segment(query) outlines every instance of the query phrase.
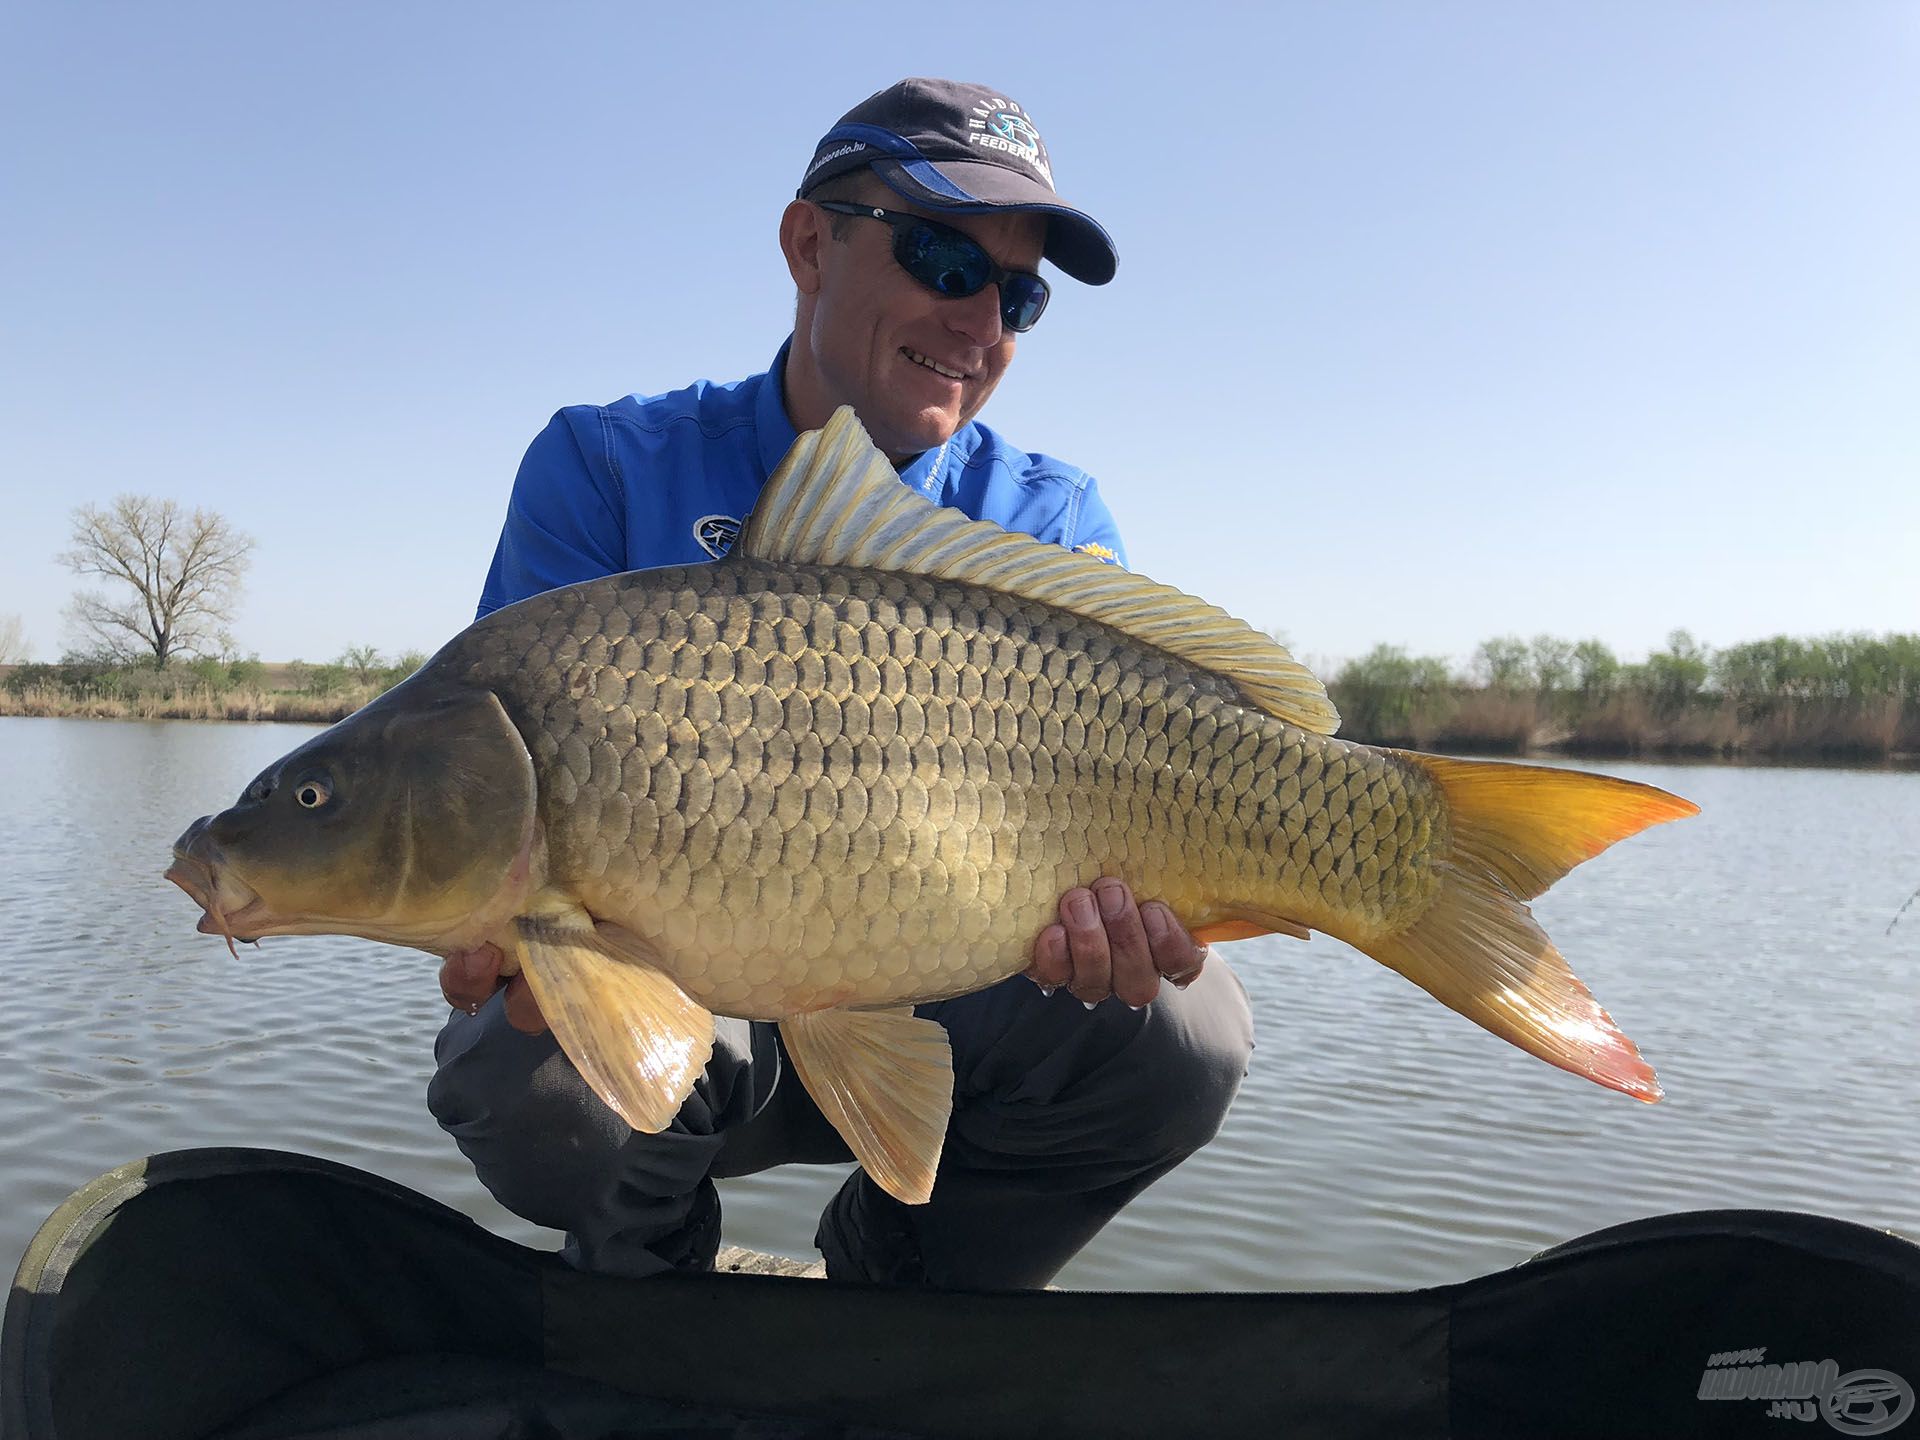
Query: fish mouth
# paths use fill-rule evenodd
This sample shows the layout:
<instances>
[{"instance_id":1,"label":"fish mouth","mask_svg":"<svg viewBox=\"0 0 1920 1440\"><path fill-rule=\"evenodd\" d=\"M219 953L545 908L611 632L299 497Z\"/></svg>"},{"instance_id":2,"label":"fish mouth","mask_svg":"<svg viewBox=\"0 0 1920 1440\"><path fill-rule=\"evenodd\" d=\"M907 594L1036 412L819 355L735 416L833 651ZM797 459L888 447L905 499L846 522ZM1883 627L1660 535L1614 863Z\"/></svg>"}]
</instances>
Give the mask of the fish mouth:
<instances>
[{"instance_id":1,"label":"fish mouth","mask_svg":"<svg viewBox=\"0 0 1920 1440\"><path fill-rule=\"evenodd\" d=\"M172 863L162 877L180 887L204 912L195 927L199 933L221 935L237 958L236 941L254 942L265 931L266 903L234 872L215 842L205 833L210 819L203 816L174 843Z\"/></svg>"}]
</instances>

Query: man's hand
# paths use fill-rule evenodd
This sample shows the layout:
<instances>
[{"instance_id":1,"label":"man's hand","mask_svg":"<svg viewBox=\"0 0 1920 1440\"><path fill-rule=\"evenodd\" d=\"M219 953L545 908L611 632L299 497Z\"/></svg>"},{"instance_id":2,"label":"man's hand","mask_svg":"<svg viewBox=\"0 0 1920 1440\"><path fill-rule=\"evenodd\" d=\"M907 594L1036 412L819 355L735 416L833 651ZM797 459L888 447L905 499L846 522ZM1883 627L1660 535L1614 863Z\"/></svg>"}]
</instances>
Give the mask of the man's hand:
<instances>
[{"instance_id":1,"label":"man's hand","mask_svg":"<svg viewBox=\"0 0 1920 1440\"><path fill-rule=\"evenodd\" d=\"M517 974L503 982L499 974L504 958L499 948L489 943L470 950L450 952L440 971L440 986L449 1005L473 1016L504 984L506 992L504 1002L506 1017L514 1028L528 1034L540 1034L548 1028L524 974Z\"/></svg>"},{"instance_id":2,"label":"man's hand","mask_svg":"<svg viewBox=\"0 0 1920 1440\"><path fill-rule=\"evenodd\" d=\"M1207 956L1207 947L1195 943L1169 908L1156 900L1139 906L1123 881L1104 877L1088 888L1069 889L1058 904L1061 923L1047 927L1035 942L1033 961L1024 974L1044 988L1063 987L1089 1007L1111 994L1135 1009L1155 999L1163 977L1181 989L1198 976Z\"/></svg>"}]
</instances>

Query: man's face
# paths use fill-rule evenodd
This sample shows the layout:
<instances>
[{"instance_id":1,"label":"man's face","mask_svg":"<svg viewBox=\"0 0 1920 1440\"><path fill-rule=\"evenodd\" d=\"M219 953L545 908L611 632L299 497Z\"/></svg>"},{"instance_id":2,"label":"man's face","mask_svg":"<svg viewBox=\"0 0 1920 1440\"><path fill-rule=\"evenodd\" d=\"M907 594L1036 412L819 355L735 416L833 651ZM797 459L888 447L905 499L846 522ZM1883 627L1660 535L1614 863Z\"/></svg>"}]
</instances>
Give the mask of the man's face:
<instances>
[{"instance_id":1,"label":"man's face","mask_svg":"<svg viewBox=\"0 0 1920 1440\"><path fill-rule=\"evenodd\" d=\"M851 403L879 447L890 456L904 457L942 444L980 411L1010 364L1017 338L1001 324L997 285L964 298L940 297L911 278L892 257L893 228L868 218L847 217L845 240L832 239L825 212L817 212L821 229L817 290L802 298L801 317L811 361L829 408ZM1044 218L1029 214L946 215L918 209L875 182L860 200L892 210L923 215L972 236L1004 268L1033 271L1038 268L1044 237Z\"/></svg>"}]
</instances>

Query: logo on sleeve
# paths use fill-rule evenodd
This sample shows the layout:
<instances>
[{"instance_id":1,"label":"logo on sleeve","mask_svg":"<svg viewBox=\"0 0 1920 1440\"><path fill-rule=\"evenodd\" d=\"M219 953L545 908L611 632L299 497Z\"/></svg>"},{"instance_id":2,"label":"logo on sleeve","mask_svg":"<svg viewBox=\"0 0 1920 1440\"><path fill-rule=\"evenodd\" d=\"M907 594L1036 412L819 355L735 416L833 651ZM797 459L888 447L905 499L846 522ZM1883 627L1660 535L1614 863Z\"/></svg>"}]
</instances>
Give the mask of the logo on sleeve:
<instances>
[{"instance_id":1,"label":"logo on sleeve","mask_svg":"<svg viewBox=\"0 0 1920 1440\"><path fill-rule=\"evenodd\" d=\"M1109 563L1117 562L1117 551L1098 542L1089 541L1075 547L1076 553L1085 554Z\"/></svg>"},{"instance_id":2,"label":"logo on sleeve","mask_svg":"<svg viewBox=\"0 0 1920 1440\"><path fill-rule=\"evenodd\" d=\"M702 549L715 559L724 558L738 538L742 523L740 519L722 514L709 514L696 520L692 528L693 536Z\"/></svg>"}]
</instances>

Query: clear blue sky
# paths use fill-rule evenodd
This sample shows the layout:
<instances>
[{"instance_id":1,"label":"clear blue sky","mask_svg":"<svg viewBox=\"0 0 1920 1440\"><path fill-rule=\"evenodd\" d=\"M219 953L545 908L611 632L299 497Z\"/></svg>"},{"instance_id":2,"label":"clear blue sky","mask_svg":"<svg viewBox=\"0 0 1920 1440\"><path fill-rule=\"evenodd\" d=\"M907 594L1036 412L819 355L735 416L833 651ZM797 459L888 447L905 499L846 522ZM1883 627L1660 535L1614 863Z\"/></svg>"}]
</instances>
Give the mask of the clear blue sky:
<instances>
[{"instance_id":1,"label":"clear blue sky","mask_svg":"<svg viewBox=\"0 0 1920 1440\"><path fill-rule=\"evenodd\" d=\"M1119 280L1099 291L1065 282L983 418L1025 447L1065 456L1098 476L1140 570L1213 599L1325 661L1387 641L1464 661L1481 638L1505 632L1593 635L1636 657L1680 625L1716 646L1779 632L1920 627L1920 3L1612 3L951 6L806 5L13 3L0 20L0 614L19 613L40 659L57 655L72 577L55 564L74 504L134 490L216 507L259 540L236 635L266 659L328 659L350 643L431 650L469 620L521 450L556 407L764 369L792 313L774 226L816 138L845 108L902 74L935 73L1002 86L1029 109L1049 143L1062 192L1100 217L1121 245Z\"/></svg>"}]
</instances>

